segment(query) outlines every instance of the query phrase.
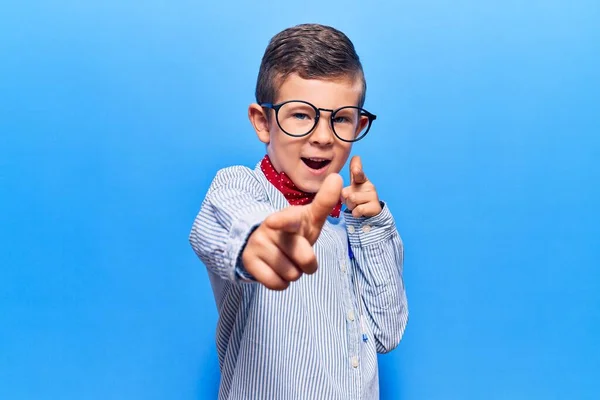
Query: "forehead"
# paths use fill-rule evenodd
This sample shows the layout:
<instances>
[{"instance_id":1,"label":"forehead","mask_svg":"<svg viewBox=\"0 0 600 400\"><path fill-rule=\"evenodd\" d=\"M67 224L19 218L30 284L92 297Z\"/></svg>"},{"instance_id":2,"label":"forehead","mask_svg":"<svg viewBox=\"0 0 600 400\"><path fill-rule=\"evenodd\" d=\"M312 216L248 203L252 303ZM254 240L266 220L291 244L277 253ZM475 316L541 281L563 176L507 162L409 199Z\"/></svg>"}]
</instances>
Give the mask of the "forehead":
<instances>
[{"instance_id":1,"label":"forehead","mask_svg":"<svg viewBox=\"0 0 600 400\"><path fill-rule=\"evenodd\" d=\"M278 90L276 98L276 103L289 100L303 100L311 103L318 107L332 109L349 105L357 105L362 94L363 86L362 81L359 77L355 78L350 77L330 78L326 79L322 78L305 79L296 74L292 74L283 81Z\"/></svg>"}]
</instances>

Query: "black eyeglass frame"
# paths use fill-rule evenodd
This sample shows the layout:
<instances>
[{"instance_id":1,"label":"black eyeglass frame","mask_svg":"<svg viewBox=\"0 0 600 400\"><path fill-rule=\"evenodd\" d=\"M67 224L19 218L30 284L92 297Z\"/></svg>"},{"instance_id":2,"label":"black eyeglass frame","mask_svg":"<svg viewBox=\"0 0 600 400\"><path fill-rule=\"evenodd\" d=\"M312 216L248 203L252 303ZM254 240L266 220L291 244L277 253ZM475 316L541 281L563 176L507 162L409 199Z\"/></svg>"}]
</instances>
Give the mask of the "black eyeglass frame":
<instances>
[{"instance_id":1,"label":"black eyeglass frame","mask_svg":"<svg viewBox=\"0 0 600 400\"><path fill-rule=\"evenodd\" d=\"M355 106L347 106L341 107L335 110L331 109L319 108L308 102L303 100L288 100L277 104L267 103L260 103L261 107L272 109L275 111L275 119L280 129L286 134L293 137L303 137L312 133L318 124L321 115L321 111L330 112L330 126L334 134L339 140L351 143L359 141L366 136L370 129L373 122L377 117L376 115L369 112L363 108ZM278 116L280 108L287 104L293 102L306 104L315 110L315 119L313 127L307 132L303 134L293 134L286 131L280 124ZM368 118L368 125L364 133L352 140L345 139L339 136L335 130L334 124L334 120L337 113L346 109L357 109L360 113Z\"/></svg>"}]
</instances>

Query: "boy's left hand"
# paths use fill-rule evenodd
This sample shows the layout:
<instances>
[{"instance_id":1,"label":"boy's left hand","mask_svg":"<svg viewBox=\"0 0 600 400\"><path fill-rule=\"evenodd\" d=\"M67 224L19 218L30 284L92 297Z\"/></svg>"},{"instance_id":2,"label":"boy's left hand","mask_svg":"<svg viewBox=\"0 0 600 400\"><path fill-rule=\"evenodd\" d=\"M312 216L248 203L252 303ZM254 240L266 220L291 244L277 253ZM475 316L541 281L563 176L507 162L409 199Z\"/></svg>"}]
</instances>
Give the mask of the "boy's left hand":
<instances>
[{"instance_id":1,"label":"boy's left hand","mask_svg":"<svg viewBox=\"0 0 600 400\"><path fill-rule=\"evenodd\" d=\"M363 170L361 160L359 156L355 156L351 159L350 166L351 185L346 187L342 191L342 200L355 218L364 217L372 217L378 215L382 210L380 202L375 187L366 177Z\"/></svg>"}]
</instances>

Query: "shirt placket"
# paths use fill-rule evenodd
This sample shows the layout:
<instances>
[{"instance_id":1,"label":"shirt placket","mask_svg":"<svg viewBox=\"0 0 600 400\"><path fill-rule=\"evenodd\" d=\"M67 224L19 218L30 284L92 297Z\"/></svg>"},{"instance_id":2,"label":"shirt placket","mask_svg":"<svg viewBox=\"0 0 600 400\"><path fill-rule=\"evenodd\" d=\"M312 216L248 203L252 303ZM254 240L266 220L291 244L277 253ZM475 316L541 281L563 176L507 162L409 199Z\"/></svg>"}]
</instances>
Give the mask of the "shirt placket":
<instances>
[{"instance_id":1,"label":"shirt placket","mask_svg":"<svg viewBox=\"0 0 600 400\"><path fill-rule=\"evenodd\" d=\"M354 394L353 398L360 398L361 378L360 344L359 340L360 330L359 316L357 312L356 301L352 288L353 270L351 260L347 252L338 254L343 292L344 305L348 346L348 363L351 370L352 390ZM345 249L348 244L342 241L339 248Z\"/></svg>"}]
</instances>

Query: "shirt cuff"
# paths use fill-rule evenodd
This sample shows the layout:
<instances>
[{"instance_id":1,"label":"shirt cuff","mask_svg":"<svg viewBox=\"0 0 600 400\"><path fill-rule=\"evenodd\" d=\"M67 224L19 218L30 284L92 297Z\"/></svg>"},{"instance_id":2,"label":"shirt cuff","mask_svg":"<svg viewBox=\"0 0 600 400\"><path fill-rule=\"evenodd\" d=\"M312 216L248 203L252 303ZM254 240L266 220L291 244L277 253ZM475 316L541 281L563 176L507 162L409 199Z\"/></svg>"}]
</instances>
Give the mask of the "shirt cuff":
<instances>
[{"instance_id":1,"label":"shirt cuff","mask_svg":"<svg viewBox=\"0 0 600 400\"><path fill-rule=\"evenodd\" d=\"M366 246L382 242L390 238L396 231L395 222L389 208L385 202L380 201L382 209L380 213L375 216L369 217L361 217L357 218L352 216L351 211L345 210L344 217L346 224L346 228L351 246Z\"/></svg>"},{"instance_id":2,"label":"shirt cuff","mask_svg":"<svg viewBox=\"0 0 600 400\"><path fill-rule=\"evenodd\" d=\"M269 210L259 210L252 213L243 214L234 221L233 220L229 233L229 239L226 251L226 256L229 263L230 278L234 281L251 282L257 282L251 274L247 272L242 262L242 253L247 243L249 237L260 225L264 220L273 211Z\"/></svg>"}]
</instances>

